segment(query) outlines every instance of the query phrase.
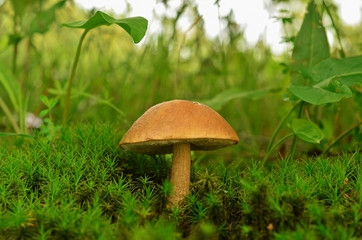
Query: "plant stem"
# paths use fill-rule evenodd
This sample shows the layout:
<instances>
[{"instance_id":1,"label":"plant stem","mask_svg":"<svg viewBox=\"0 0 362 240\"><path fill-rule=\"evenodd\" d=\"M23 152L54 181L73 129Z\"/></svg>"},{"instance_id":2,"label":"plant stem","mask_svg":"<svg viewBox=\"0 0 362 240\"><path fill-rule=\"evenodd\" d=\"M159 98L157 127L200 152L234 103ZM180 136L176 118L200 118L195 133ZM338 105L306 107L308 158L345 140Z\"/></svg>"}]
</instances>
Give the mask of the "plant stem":
<instances>
[{"instance_id":1,"label":"plant stem","mask_svg":"<svg viewBox=\"0 0 362 240\"><path fill-rule=\"evenodd\" d=\"M303 100L298 100L295 104L290 110L284 117L277 127L273 134L273 135L269 143L267 149L267 153L271 149L276 138L276 137L280 130L288 119L291 114L295 109L302 101Z\"/></svg>"},{"instance_id":2,"label":"plant stem","mask_svg":"<svg viewBox=\"0 0 362 240\"><path fill-rule=\"evenodd\" d=\"M271 147L271 148L267 153L264 158L262 164L262 166L264 166L269 158L270 154L274 151L275 148L288 138L294 135L294 133L289 133L289 134L282 138L275 144Z\"/></svg>"},{"instance_id":3,"label":"plant stem","mask_svg":"<svg viewBox=\"0 0 362 240\"><path fill-rule=\"evenodd\" d=\"M362 124L362 121L360 121L358 122L344 132L331 143L322 153L322 155L326 154L330 149L342 139L345 137L355 128Z\"/></svg>"},{"instance_id":4,"label":"plant stem","mask_svg":"<svg viewBox=\"0 0 362 240\"><path fill-rule=\"evenodd\" d=\"M17 60L18 48L18 42L17 42L15 43L14 44L13 52L12 67L12 72L15 76L16 72L16 64Z\"/></svg>"},{"instance_id":5,"label":"plant stem","mask_svg":"<svg viewBox=\"0 0 362 240\"><path fill-rule=\"evenodd\" d=\"M295 150L297 138L296 134L293 138L292 144L291 147L290 153L289 155L290 159L293 158ZM304 103L303 100L300 105L300 107L299 111L298 116L297 118L299 119L301 117Z\"/></svg>"},{"instance_id":6,"label":"plant stem","mask_svg":"<svg viewBox=\"0 0 362 240\"><path fill-rule=\"evenodd\" d=\"M323 4L331 21L333 27L336 33L337 39L340 46L340 53L342 58L345 58L345 55L341 40L339 32L336 26L331 13L328 6L326 4L324 0L323 0Z\"/></svg>"},{"instance_id":7,"label":"plant stem","mask_svg":"<svg viewBox=\"0 0 362 240\"><path fill-rule=\"evenodd\" d=\"M68 115L70 99L71 95L71 91L73 83L76 70L80 55L80 53L83 41L85 37L89 30L87 29L86 29L81 36L77 49L75 58L73 64L71 73L70 78L68 84L65 102L65 105L62 118L63 124L65 124L67 120L67 115Z\"/></svg>"},{"instance_id":8,"label":"plant stem","mask_svg":"<svg viewBox=\"0 0 362 240\"><path fill-rule=\"evenodd\" d=\"M3 110L6 116L7 116L10 123L17 134L20 134L21 132L21 131L10 111L6 104L0 96L0 106Z\"/></svg>"},{"instance_id":9,"label":"plant stem","mask_svg":"<svg viewBox=\"0 0 362 240\"><path fill-rule=\"evenodd\" d=\"M19 124L21 133L26 133L26 119L25 121L26 116L26 112L24 106L24 102L25 96L21 95L19 97L19 107L18 111L19 117ZM21 92L21 88L20 86L20 90Z\"/></svg>"},{"instance_id":10,"label":"plant stem","mask_svg":"<svg viewBox=\"0 0 362 240\"><path fill-rule=\"evenodd\" d=\"M19 77L19 84L24 96L27 94L26 79L29 74L30 64L30 52L32 41L32 36L29 36L28 40L27 38L25 53L24 65L22 74Z\"/></svg>"}]
</instances>

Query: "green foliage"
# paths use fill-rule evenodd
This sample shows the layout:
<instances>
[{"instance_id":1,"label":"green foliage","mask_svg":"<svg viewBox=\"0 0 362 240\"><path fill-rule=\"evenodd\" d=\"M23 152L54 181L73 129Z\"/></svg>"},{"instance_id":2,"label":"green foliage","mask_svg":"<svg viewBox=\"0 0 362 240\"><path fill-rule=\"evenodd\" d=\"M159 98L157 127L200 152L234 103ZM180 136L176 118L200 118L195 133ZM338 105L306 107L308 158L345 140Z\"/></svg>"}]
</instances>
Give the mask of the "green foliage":
<instances>
[{"instance_id":1,"label":"green foliage","mask_svg":"<svg viewBox=\"0 0 362 240\"><path fill-rule=\"evenodd\" d=\"M176 228L174 224L167 221L163 219L161 219L156 222L148 222L146 225L135 232L131 239L136 240L169 240L178 239L180 235L176 232Z\"/></svg>"},{"instance_id":2,"label":"green foliage","mask_svg":"<svg viewBox=\"0 0 362 240\"><path fill-rule=\"evenodd\" d=\"M64 24L62 25L71 28L80 28L85 29L79 41L71 72L70 77L68 84L67 91L65 98L65 105L63 113L63 124L65 124L67 120L68 111L70 102L71 92L73 85L74 78L80 55L82 44L85 37L90 30L103 25L109 25L113 23L123 28L133 39L135 43L140 42L144 36L148 25L148 21L142 17L138 17L122 19L117 20L104 13L98 10L92 17L87 20Z\"/></svg>"},{"instance_id":3,"label":"green foliage","mask_svg":"<svg viewBox=\"0 0 362 240\"><path fill-rule=\"evenodd\" d=\"M26 238L30 237L58 239L70 238L75 239L178 239L182 237L192 239L245 238L262 239L285 238L307 234L319 237L338 236L345 235L348 239L362 237L361 210L361 161L359 152L328 158L323 157L307 158L302 161L284 159L274 164L272 169L267 169L255 162L250 165L236 158L233 164L221 164L206 167L194 166L191 174L197 177L192 182L191 194L178 206L160 208L164 201L162 196L169 192L167 179L170 169L170 159L160 165L168 172L161 178L157 177L157 172L152 164L148 165L143 173L137 172L134 163L157 161L157 159L125 152L118 147L118 142L123 130L112 124L80 124L67 128L62 128L58 138L53 140L51 145L45 136L39 136L17 148L4 141L0 148L0 209L0 235L5 238Z\"/></svg>"},{"instance_id":4,"label":"green foliage","mask_svg":"<svg viewBox=\"0 0 362 240\"><path fill-rule=\"evenodd\" d=\"M306 70L307 77L311 78L314 82L318 83L326 80L330 80L335 79L348 86L354 86L352 85L362 84L361 75L362 77L362 56L355 56L351 57L340 59L329 58Z\"/></svg>"},{"instance_id":5,"label":"green foliage","mask_svg":"<svg viewBox=\"0 0 362 240\"><path fill-rule=\"evenodd\" d=\"M0 137L3 136L15 136L24 137L33 138L33 136L25 134L8 133L0 132Z\"/></svg>"},{"instance_id":6,"label":"green foliage","mask_svg":"<svg viewBox=\"0 0 362 240\"><path fill-rule=\"evenodd\" d=\"M0 63L0 83L8 97L11 103L16 110L19 110L20 103L19 102L19 95L21 95L21 91L20 87L17 82L15 76L6 67L6 66Z\"/></svg>"},{"instance_id":7,"label":"green foliage","mask_svg":"<svg viewBox=\"0 0 362 240\"><path fill-rule=\"evenodd\" d=\"M232 14L220 18L220 36L216 39L207 38L204 29L204 23L195 3L185 0L178 9L175 17L158 16L163 26L159 35L150 35L143 45L137 48L126 38L116 38L118 28L97 28L114 24L122 28L137 43L144 37L148 21L140 17L116 19L102 12L84 11L62 1L5 1L0 10L0 27L4 30L0 35L0 103L6 119L0 119L1 136L0 149L0 238L9 239L182 239L346 239L361 238L362 177L359 145L360 133L360 98L361 56L335 59L335 47L328 44L319 8L331 18L336 11L329 4L311 1L297 37L287 36L289 43L295 43L291 60L289 54L274 56L262 41L250 48ZM180 205L170 207L167 201L172 191L172 185L168 180L171 162L171 156L147 156L128 153L118 148L119 140L129 124L125 119L134 120L151 105L174 98L201 100L215 109L230 122L239 135L241 142L232 148L208 153L192 153L191 193ZM26 109L44 118L44 124L40 130L34 129L28 136L24 122ZM63 98L67 93L72 102L69 109L73 114L68 126L59 126L60 111L65 109ZM69 58L73 55L78 32L64 29L57 23L72 21L76 18L85 20L62 25L83 30L71 71ZM283 149L291 145L286 140L292 137L302 139L308 144L292 142L291 152L297 148L300 158L284 157ZM334 157L300 157L302 153L315 154L321 151L328 152L335 145L337 153L348 152ZM257 160L267 158L280 146L280 161L265 166ZM187 14L193 23L186 33L179 29L181 15ZM281 89L286 89L291 79L289 102L293 104L289 111L289 104L281 104ZM285 25L298 27L292 15L279 18ZM86 35L89 37L79 65L79 76L75 75L83 41ZM282 118L265 154L264 147L279 118ZM353 30L345 28L341 36L344 42L353 44L360 41L343 35ZM351 47L342 50L347 56L359 53ZM338 24L338 16L332 21L334 29ZM282 134L281 139L275 139L278 133ZM99 124L108 120L113 124ZM97 124L87 124L90 119ZM288 124L292 130L283 129ZM326 139L322 139L321 129Z\"/></svg>"},{"instance_id":8,"label":"green foliage","mask_svg":"<svg viewBox=\"0 0 362 240\"><path fill-rule=\"evenodd\" d=\"M52 116L52 110L56 105L59 101L56 99L50 99L46 96L43 95L40 97L42 102L47 108L47 109L42 110L39 114L40 117L46 117L44 116L48 115L50 116L48 118L44 118L44 124L41 125L39 134L45 135L49 140L53 140L57 135L59 131L61 128L61 126L56 126L53 121Z\"/></svg>"},{"instance_id":9,"label":"green foliage","mask_svg":"<svg viewBox=\"0 0 362 240\"><path fill-rule=\"evenodd\" d=\"M135 43L139 43L145 35L147 28L148 22L145 18L141 17L135 17L120 19L115 19L103 12L97 11L92 17L87 20L85 20L69 23L62 24L62 26L73 28L79 28L89 30L102 26L107 26L113 24L115 24L123 28L133 39Z\"/></svg>"},{"instance_id":10,"label":"green foliage","mask_svg":"<svg viewBox=\"0 0 362 240\"><path fill-rule=\"evenodd\" d=\"M362 56L357 56L353 57L340 59L333 59L329 58L324 60L310 68L303 69L307 79L310 78L315 84L311 86L292 86L289 90L296 96L306 102L316 105L320 105L328 103L339 102L343 97L348 98L352 97L352 93L349 87L362 84Z\"/></svg>"},{"instance_id":11,"label":"green foliage","mask_svg":"<svg viewBox=\"0 0 362 240\"><path fill-rule=\"evenodd\" d=\"M311 67L323 60L329 57L329 46L325 29L321 22L321 18L318 12L317 7L314 0L311 0L307 8L307 13L306 13L301 27L296 37L292 57L292 69L294 72L299 73L303 71L303 69ZM297 75L292 75L292 85L305 85L309 83L304 79L298 79Z\"/></svg>"},{"instance_id":12,"label":"green foliage","mask_svg":"<svg viewBox=\"0 0 362 240\"><path fill-rule=\"evenodd\" d=\"M25 112L23 108L23 102L24 100L21 91L20 87L17 83L14 76L5 66L0 63L0 85L4 90L10 101L13 107L11 108L6 104L5 100L0 95L0 106L3 111L6 115L8 119L16 133L20 134L21 133L25 134L25 127L24 118ZM20 123L20 127L16 122L13 116L10 109L15 109L21 119Z\"/></svg>"},{"instance_id":13,"label":"green foliage","mask_svg":"<svg viewBox=\"0 0 362 240\"><path fill-rule=\"evenodd\" d=\"M65 4L66 0L62 0L52 6L48 9L40 12L34 18L31 22L30 27L27 34L30 35L34 35L32 34L38 33L42 34L48 31L51 24L55 22L55 11L60 8Z\"/></svg>"},{"instance_id":14,"label":"green foliage","mask_svg":"<svg viewBox=\"0 0 362 240\"><path fill-rule=\"evenodd\" d=\"M272 89L274 88L263 89L252 91L245 91L241 89L233 88L234 89L229 89L217 95L213 98L209 100L200 101L204 104L212 108L216 111L220 110L224 104L225 105L228 102L234 99L244 99L244 98L248 99L257 100L267 95L267 94L280 91L280 89Z\"/></svg>"},{"instance_id":15,"label":"green foliage","mask_svg":"<svg viewBox=\"0 0 362 240\"><path fill-rule=\"evenodd\" d=\"M291 76L303 76L303 82L299 83L293 82L290 91L299 98L311 104L319 105L327 103L340 101L342 97L351 98L352 94L349 87L353 85L362 83L361 77L362 69L362 56L357 56L340 59L335 59L329 58L329 45L327 40L326 33L317 10L314 0L309 3L300 31L298 33L293 51L292 60L292 70L298 73ZM312 82L309 81L311 78Z\"/></svg>"},{"instance_id":16,"label":"green foliage","mask_svg":"<svg viewBox=\"0 0 362 240\"><path fill-rule=\"evenodd\" d=\"M336 80L331 82L326 86L317 86L317 85L309 87L310 86L293 86L289 89L295 96L304 101L311 104L316 105L322 105L328 103L340 102L342 98L348 98L352 97L352 93L349 87L340 83L341 82Z\"/></svg>"},{"instance_id":17,"label":"green foliage","mask_svg":"<svg viewBox=\"0 0 362 240\"><path fill-rule=\"evenodd\" d=\"M318 106L329 103L337 103L346 98L351 98L353 94L350 87L353 85L361 86L361 56L339 59L333 59L329 57L329 47L324 26L322 24L321 18L314 0L311 0L307 8L307 12L304 17L302 25L296 37L292 56L291 71L291 87L287 89L294 95L291 99L297 100L293 107L285 116L276 129L268 146L267 153L264 159L264 164L267 160L271 152L283 141L292 135L285 136L278 142L274 144L276 136L298 105L300 104L299 111L297 118L302 118L303 109L310 109L305 103ZM294 119L291 128L296 136L303 140L311 143L320 144L323 137L322 132L316 124L300 119ZM290 156L294 155L296 144L296 137L294 137L291 147ZM323 7L326 7L330 18L332 18L327 5L324 3ZM360 119L355 126L360 126ZM351 133L350 128L345 133ZM331 145L325 149L330 150ZM337 138L339 142L343 138ZM348 134L342 134L343 137Z\"/></svg>"},{"instance_id":18,"label":"green foliage","mask_svg":"<svg viewBox=\"0 0 362 240\"><path fill-rule=\"evenodd\" d=\"M30 2L32 1L27 1L25 2L21 0L12 0L10 1L13 7L15 15L18 17L23 16L27 6L32 3Z\"/></svg>"},{"instance_id":19,"label":"green foliage","mask_svg":"<svg viewBox=\"0 0 362 240\"><path fill-rule=\"evenodd\" d=\"M307 142L312 143L319 144L323 138L323 133L317 125L312 122L302 119L293 119L291 126L291 129L296 136Z\"/></svg>"},{"instance_id":20,"label":"green foliage","mask_svg":"<svg viewBox=\"0 0 362 240\"><path fill-rule=\"evenodd\" d=\"M55 106L58 102L58 100L56 99L48 99L48 97L43 95L40 97L43 104L49 109L46 109L42 110L39 114L40 117L44 117L45 115L49 113L49 115L51 115L51 111Z\"/></svg>"}]
</instances>

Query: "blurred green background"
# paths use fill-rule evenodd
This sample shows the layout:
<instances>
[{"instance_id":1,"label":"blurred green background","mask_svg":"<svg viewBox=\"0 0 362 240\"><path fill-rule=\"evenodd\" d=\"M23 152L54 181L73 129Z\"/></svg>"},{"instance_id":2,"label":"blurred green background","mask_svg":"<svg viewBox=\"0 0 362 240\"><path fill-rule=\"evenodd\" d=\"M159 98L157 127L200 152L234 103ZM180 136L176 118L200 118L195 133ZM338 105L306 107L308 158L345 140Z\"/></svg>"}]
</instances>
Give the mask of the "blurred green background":
<instances>
[{"instance_id":1,"label":"blurred green background","mask_svg":"<svg viewBox=\"0 0 362 240\"><path fill-rule=\"evenodd\" d=\"M261 37L255 45L249 44L245 37L243 27L237 24L232 13L218 17L222 27L218 36L214 38L208 37L205 31L204 22L195 2L185 0L176 8L176 17L154 16L163 24L159 34L147 33L141 45L135 45L123 29L113 25L97 28L89 32L84 42L75 78L70 107L69 124L80 121L89 122L112 122L123 132L148 108L158 103L173 99L184 99L204 102L225 91L236 88L246 91L271 88L276 90L260 98L250 98L234 99L225 103L218 111L236 131L240 138L240 144L230 150L220 150L227 154L224 159L231 159L234 154L242 155L246 158L259 158L264 156L266 146L279 121L292 106L287 100L287 88L290 84L290 74L289 69L294 37L299 29L305 13L305 8L308 1L271 1L267 3L271 10L279 6L280 11L273 12L274 20L282 23L284 35L280 40L286 45L285 52L275 55ZM14 77L24 98L24 110L38 115L45 107L39 96L44 95L59 101L52 111L52 120L55 125L61 124L61 117L64 106L65 85L69 77L81 30L62 27L60 24L90 18L97 9L85 10L76 5L73 1L66 1L64 5L57 6L58 0L36 1L0 1L0 62ZM325 105L317 110L321 116L317 121L329 139L333 139L360 118L360 89L356 89L358 94L337 104ZM340 35L345 56L353 56L362 54L362 22L353 26L345 26L338 14L338 7L331 1L326 1ZM323 23L334 40L331 46L332 57L341 57L341 49L333 27L325 9L321 8ZM4 113L0 111L1 132L12 132L13 130ZM178 23L182 16L187 16L192 24L182 27L191 31L182 31ZM6 89L0 87L0 94L7 105L11 106ZM115 18L129 17L130 8L122 14L108 13ZM349 150L351 139L345 139L345 150ZM315 152L315 146L308 144L303 148ZM164 0L162 3L167 10L170 1ZM221 0L214 3L220 5L225 4ZM281 155L286 145L282 145L280 151Z\"/></svg>"}]
</instances>

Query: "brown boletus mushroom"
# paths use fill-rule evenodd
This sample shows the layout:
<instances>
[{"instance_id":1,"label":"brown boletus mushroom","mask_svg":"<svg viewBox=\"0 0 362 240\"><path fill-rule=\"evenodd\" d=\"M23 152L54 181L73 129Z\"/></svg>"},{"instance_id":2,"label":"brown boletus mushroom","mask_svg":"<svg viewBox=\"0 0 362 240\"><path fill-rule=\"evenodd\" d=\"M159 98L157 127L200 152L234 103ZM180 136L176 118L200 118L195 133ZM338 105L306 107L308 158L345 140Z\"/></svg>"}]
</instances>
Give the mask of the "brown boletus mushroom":
<instances>
[{"instance_id":1,"label":"brown boletus mushroom","mask_svg":"<svg viewBox=\"0 0 362 240\"><path fill-rule=\"evenodd\" d=\"M170 180L174 187L174 191L170 199L171 204L177 204L183 197L189 193L191 162L191 150L212 150L236 144L238 143L239 139L237 135L230 125L215 111L209 107L197 102L182 100L173 100L158 104L150 108L139 118L134 123L122 138L119 145L126 150L138 153L151 154L162 154L173 153Z\"/></svg>"}]
</instances>

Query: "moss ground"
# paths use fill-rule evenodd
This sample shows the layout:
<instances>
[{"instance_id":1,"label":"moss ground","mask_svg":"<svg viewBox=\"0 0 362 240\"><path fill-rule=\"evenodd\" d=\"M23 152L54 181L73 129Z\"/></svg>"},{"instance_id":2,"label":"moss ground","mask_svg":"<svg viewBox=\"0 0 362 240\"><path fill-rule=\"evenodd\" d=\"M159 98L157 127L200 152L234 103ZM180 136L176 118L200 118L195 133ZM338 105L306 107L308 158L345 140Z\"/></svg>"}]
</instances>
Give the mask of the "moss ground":
<instances>
[{"instance_id":1,"label":"moss ground","mask_svg":"<svg viewBox=\"0 0 362 240\"><path fill-rule=\"evenodd\" d=\"M62 128L57 139L50 141L44 137L37 137L30 139L15 137L0 141L0 239L7 239L219 239L362 239L362 170L359 152L332 157L317 157L301 159L281 159L265 167L260 166L258 159L247 163L241 159L236 159L231 163L221 162L204 164L200 161L196 161L203 153L194 153L193 160L191 182L191 193L179 207L167 207L167 198L172 190L168 179L171 161L170 156L149 156L129 153L122 150L117 145L124 131L111 124L81 124L67 128Z\"/></svg>"}]
</instances>

